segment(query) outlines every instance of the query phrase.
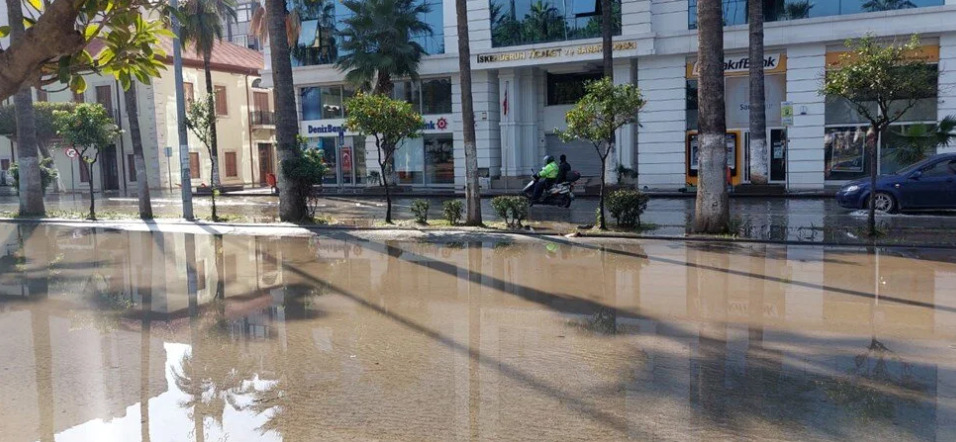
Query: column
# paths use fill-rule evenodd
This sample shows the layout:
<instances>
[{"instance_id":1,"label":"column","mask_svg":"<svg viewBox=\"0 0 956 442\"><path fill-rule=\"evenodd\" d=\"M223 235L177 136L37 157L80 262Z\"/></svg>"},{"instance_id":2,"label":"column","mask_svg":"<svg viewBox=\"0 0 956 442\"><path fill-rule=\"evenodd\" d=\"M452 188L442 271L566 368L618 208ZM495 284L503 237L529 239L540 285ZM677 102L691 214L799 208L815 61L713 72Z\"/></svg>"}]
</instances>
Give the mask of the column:
<instances>
[{"instance_id":1,"label":"column","mask_svg":"<svg viewBox=\"0 0 956 442\"><path fill-rule=\"evenodd\" d=\"M532 69L504 69L499 72L498 79L501 107L502 111L500 128L501 136L501 166L503 175L511 177L525 175L536 165L535 157L539 150L536 121L540 118L539 99L535 85L536 79Z\"/></svg>"},{"instance_id":2,"label":"column","mask_svg":"<svg viewBox=\"0 0 956 442\"><path fill-rule=\"evenodd\" d=\"M476 140L479 172L484 169L488 170L488 176L501 176L501 142L499 120L500 122L500 106L498 96L498 81L493 71L472 71L472 88L473 106L476 129ZM463 126L460 80L460 76L452 76L452 103L454 115L453 124L456 129L454 133L454 144L456 187L464 188L466 179L464 149Z\"/></svg>"},{"instance_id":3,"label":"column","mask_svg":"<svg viewBox=\"0 0 956 442\"><path fill-rule=\"evenodd\" d=\"M791 189L821 189L824 185L824 148L823 143L825 119L825 98L819 94L821 79L824 74L826 49L824 44L789 47L787 51L788 62L787 79L787 99L794 104L794 126L789 129L788 181Z\"/></svg>"},{"instance_id":4,"label":"column","mask_svg":"<svg viewBox=\"0 0 956 442\"><path fill-rule=\"evenodd\" d=\"M619 164L629 168L634 168L634 157L636 124L622 126L616 133L616 151L611 154L608 159L608 169L607 180L612 183L617 181L617 168ZM620 59L614 61L614 82L616 85L621 84L635 84L635 74L634 61L630 59Z\"/></svg>"},{"instance_id":5,"label":"column","mask_svg":"<svg viewBox=\"0 0 956 442\"><path fill-rule=\"evenodd\" d=\"M642 126L638 132L638 186L674 189L682 187L686 184L685 157L686 109L686 58L682 56L642 58L637 67L637 81L647 102L639 117Z\"/></svg>"}]
</instances>

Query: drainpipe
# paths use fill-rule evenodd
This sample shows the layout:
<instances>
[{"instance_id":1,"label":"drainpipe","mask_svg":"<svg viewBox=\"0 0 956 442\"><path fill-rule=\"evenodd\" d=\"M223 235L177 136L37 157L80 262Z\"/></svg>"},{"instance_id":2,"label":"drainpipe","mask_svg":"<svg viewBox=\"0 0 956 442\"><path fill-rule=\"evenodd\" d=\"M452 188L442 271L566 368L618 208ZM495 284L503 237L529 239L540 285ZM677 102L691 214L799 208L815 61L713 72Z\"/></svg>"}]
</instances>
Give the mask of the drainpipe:
<instances>
[{"instance_id":1,"label":"drainpipe","mask_svg":"<svg viewBox=\"0 0 956 442\"><path fill-rule=\"evenodd\" d=\"M125 150L123 139L123 134L119 134L120 160L119 164L120 164L122 171L121 175L123 178L122 182L124 194L127 192L127 170ZM114 80L116 85L117 105L117 112L115 116L117 124L120 130L123 130L122 121L122 106L123 100L120 92L121 88L118 80Z\"/></svg>"},{"instance_id":2,"label":"drainpipe","mask_svg":"<svg viewBox=\"0 0 956 442\"><path fill-rule=\"evenodd\" d=\"M247 111L246 113L248 124L247 130L249 139L250 165L250 186L254 186L255 182L254 151L254 143L252 135L252 127L253 123L252 118L252 109L250 103L250 94L249 90L251 87L249 81L248 82L249 76L247 73L245 76L245 87L247 106Z\"/></svg>"}]
</instances>

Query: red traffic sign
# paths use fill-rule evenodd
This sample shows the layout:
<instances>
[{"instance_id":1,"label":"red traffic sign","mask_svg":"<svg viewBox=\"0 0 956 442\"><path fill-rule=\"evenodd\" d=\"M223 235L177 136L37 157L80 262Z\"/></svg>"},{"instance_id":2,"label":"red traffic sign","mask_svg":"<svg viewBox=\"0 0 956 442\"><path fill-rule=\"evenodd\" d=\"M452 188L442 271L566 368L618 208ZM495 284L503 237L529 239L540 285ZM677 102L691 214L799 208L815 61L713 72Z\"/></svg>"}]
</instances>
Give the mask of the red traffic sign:
<instances>
[{"instance_id":1,"label":"red traffic sign","mask_svg":"<svg viewBox=\"0 0 956 442\"><path fill-rule=\"evenodd\" d=\"M68 148L64 150L66 154L70 159L76 159L79 155L79 153L73 148Z\"/></svg>"}]
</instances>

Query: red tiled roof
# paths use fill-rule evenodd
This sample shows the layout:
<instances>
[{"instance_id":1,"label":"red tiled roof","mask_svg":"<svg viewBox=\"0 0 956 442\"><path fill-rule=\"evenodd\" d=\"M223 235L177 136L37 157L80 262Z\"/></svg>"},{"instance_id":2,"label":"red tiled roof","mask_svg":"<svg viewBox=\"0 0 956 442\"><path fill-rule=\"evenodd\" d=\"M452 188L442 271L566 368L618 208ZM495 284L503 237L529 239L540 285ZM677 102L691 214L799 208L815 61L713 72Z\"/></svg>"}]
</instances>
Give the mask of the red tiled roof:
<instances>
[{"instance_id":1,"label":"red tiled roof","mask_svg":"<svg viewBox=\"0 0 956 442\"><path fill-rule=\"evenodd\" d=\"M264 58L260 52L227 42L216 42L213 48L210 63L212 70L250 74L258 74L260 70L264 69ZM182 50L183 66L202 67L202 57L197 55L192 44ZM165 37L160 37L160 46L167 55L165 61L172 64L173 56L173 50L172 39Z\"/></svg>"}]
</instances>

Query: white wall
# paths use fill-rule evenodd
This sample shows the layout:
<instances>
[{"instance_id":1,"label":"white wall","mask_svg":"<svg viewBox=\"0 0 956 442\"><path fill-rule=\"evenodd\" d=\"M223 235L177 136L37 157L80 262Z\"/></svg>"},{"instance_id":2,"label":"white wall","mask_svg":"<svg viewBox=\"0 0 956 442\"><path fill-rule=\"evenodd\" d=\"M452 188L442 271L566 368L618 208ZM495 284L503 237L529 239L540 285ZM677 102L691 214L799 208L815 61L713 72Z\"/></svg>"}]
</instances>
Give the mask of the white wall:
<instances>
[{"instance_id":1,"label":"white wall","mask_svg":"<svg viewBox=\"0 0 956 442\"><path fill-rule=\"evenodd\" d=\"M640 114L641 127L637 135L639 185L654 188L672 188L683 187L686 181L685 163L686 103L686 56L645 57L638 61L637 82L648 104Z\"/></svg>"},{"instance_id":2,"label":"white wall","mask_svg":"<svg viewBox=\"0 0 956 442\"><path fill-rule=\"evenodd\" d=\"M941 120L945 117L951 115L956 115L956 34L948 34L940 37L939 90L938 118ZM948 146L950 147L940 149L940 152L956 152L956 146ZM956 5L956 0L948 0L948 4L952 3Z\"/></svg>"},{"instance_id":3,"label":"white wall","mask_svg":"<svg viewBox=\"0 0 956 442\"><path fill-rule=\"evenodd\" d=\"M825 98L818 93L825 67L826 44L811 45L793 46L788 49L787 95L789 101L793 102L795 111L794 125L789 132L789 182L792 189L818 189L824 186L824 148Z\"/></svg>"}]
</instances>

